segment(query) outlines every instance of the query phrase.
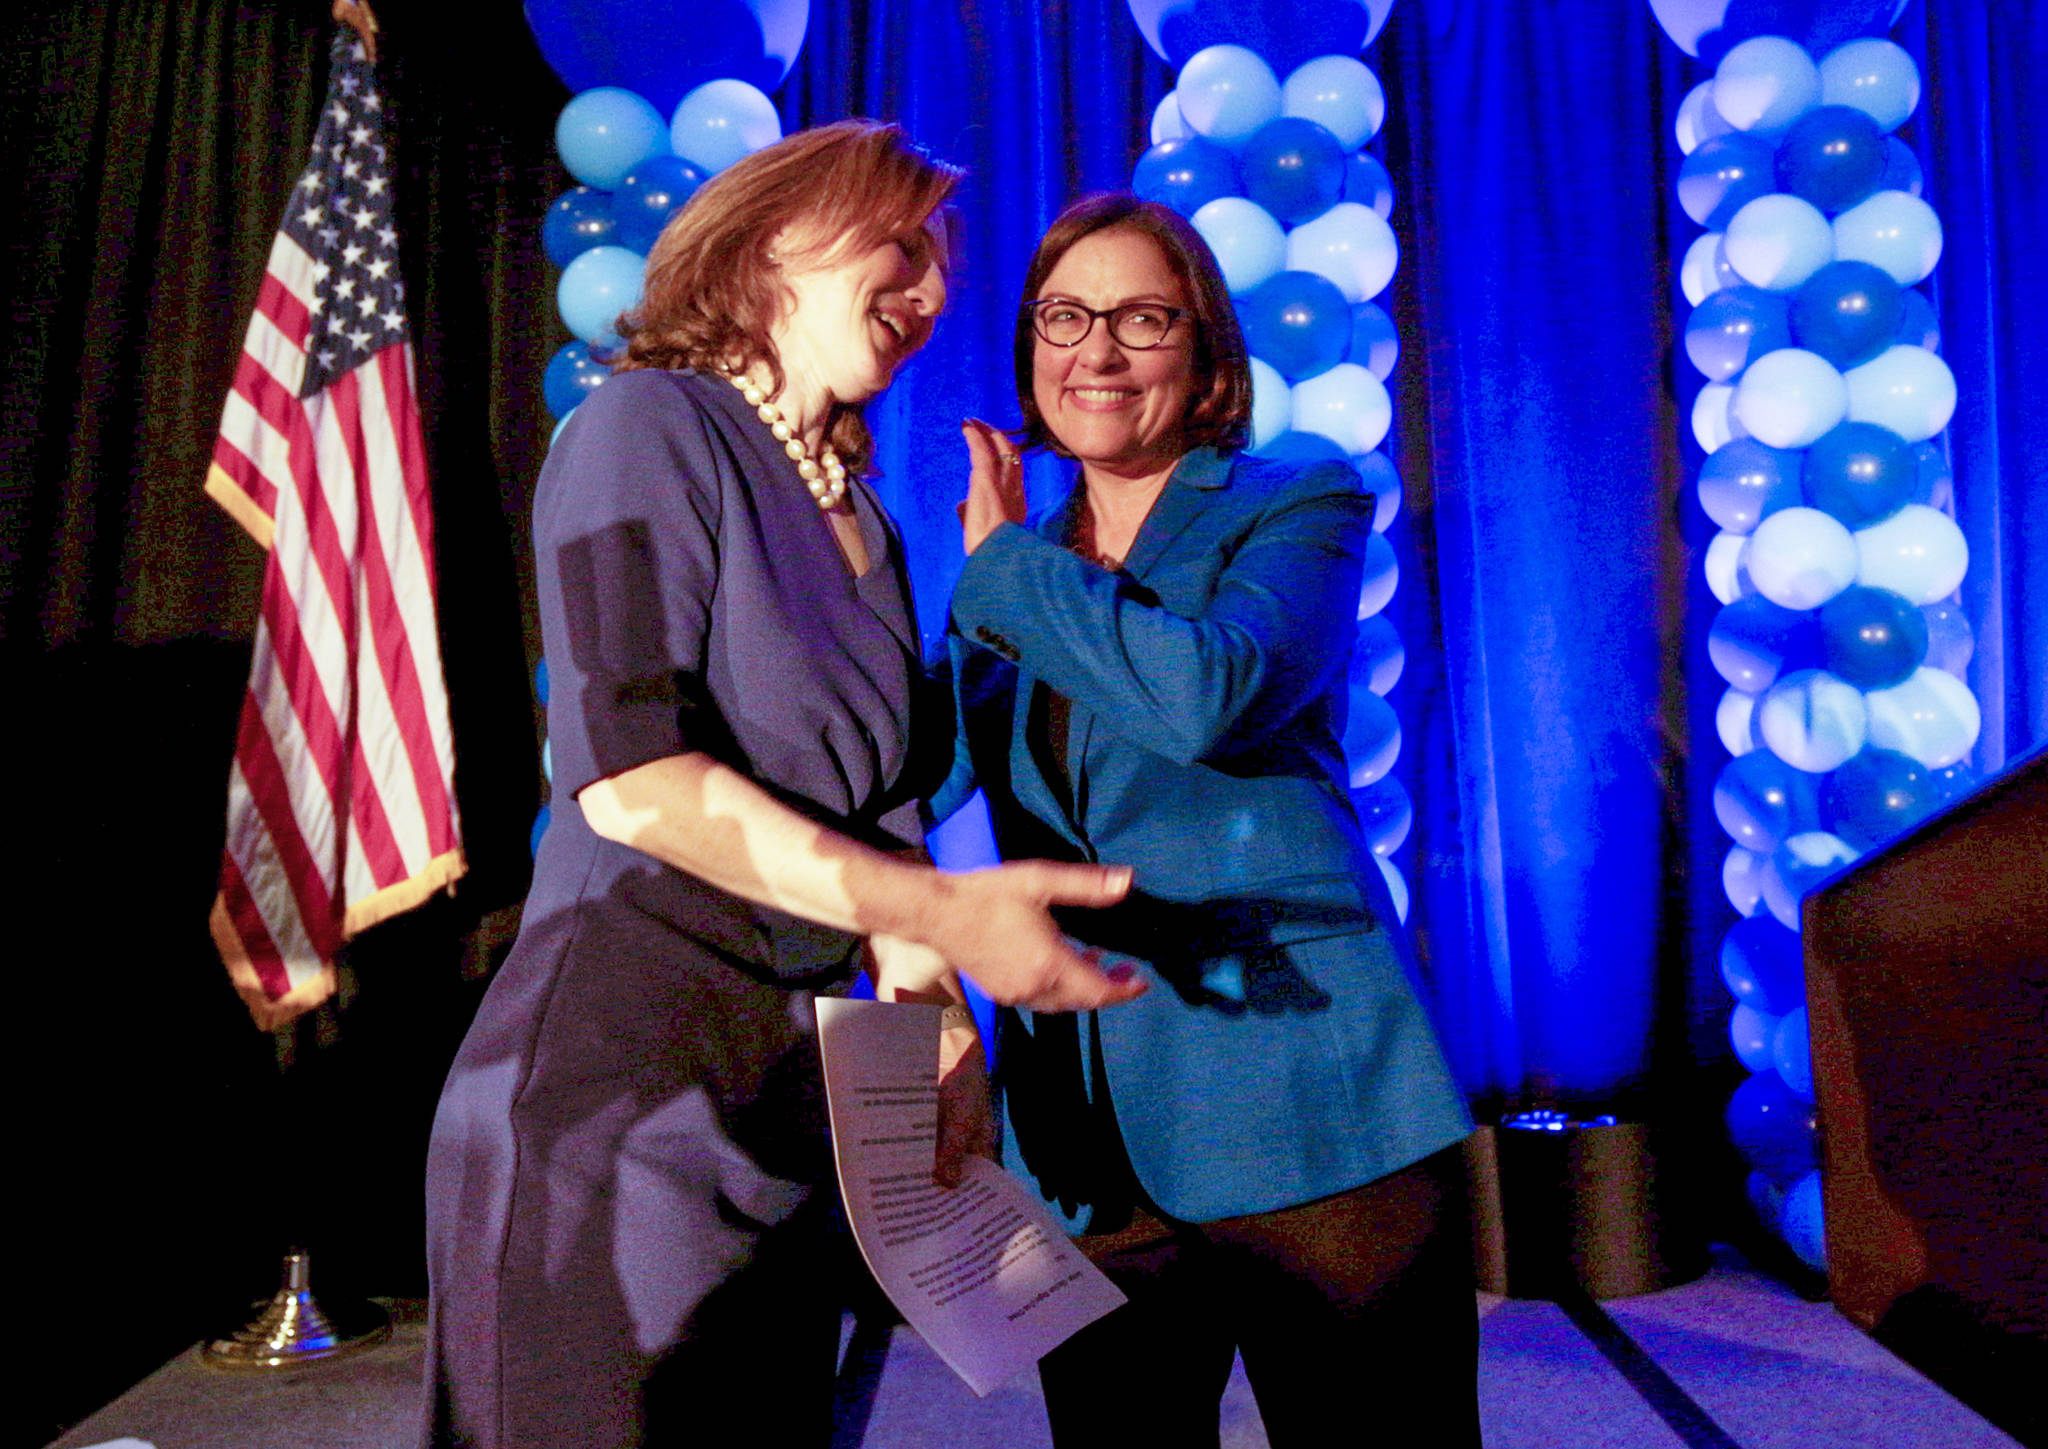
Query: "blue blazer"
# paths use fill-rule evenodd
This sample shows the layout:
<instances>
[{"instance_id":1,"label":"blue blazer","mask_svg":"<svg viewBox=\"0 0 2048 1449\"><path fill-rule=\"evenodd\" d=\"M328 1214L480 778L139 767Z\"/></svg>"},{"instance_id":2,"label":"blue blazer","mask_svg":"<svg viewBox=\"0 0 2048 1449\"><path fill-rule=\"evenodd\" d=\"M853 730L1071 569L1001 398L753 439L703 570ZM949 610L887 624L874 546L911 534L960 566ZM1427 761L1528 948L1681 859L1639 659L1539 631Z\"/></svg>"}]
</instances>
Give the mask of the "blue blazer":
<instances>
[{"instance_id":1,"label":"blue blazer","mask_svg":"<svg viewBox=\"0 0 2048 1449\"><path fill-rule=\"evenodd\" d=\"M1373 1180L1463 1138L1470 1124L1412 984L1413 955L1351 808L1341 747L1349 660L1373 501L1344 464L1298 467L1200 448L1178 466L1117 573L1104 570L1061 547L1081 490L1035 528L1003 525L970 556L954 596L949 644L960 727L953 775L933 808L941 814L981 786L1003 853L1133 866L1133 896L1113 911L1075 914L1066 924L1076 937L1139 959L1154 980L1146 996L1086 1018L1005 1013L998 1042L1007 1160L1081 1227L1112 1144L1101 1139L1106 1106L1146 1196L1173 1217L1196 1222L1295 1205ZM1047 690L1069 699L1063 769L1045 760Z\"/></svg>"}]
</instances>

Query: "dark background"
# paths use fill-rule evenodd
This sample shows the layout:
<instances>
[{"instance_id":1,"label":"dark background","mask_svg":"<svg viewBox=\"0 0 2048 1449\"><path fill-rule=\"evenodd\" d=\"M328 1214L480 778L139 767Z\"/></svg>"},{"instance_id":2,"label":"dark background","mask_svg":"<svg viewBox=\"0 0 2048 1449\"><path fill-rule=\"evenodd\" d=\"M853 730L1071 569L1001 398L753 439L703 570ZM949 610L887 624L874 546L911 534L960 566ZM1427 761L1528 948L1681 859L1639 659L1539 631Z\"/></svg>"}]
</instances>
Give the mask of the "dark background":
<instances>
[{"instance_id":1,"label":"dark background","mask_svg":"<svg viewBox=\"0 0 2048 1449\"><path fill-rule=\"evenodd\" d=\"M516 7L386 6L381 62L437 519L443 637L469 873L456 895L374 929L349 949L344 994L281 1044L251 1029L207 938L229 761L262 557L199 487L277 213L301 164L324 83L327 6L307 0L17 0L0 26L5 333L0 333L0 759L8 767L14 995L6 1019L19 1157L16 1303L32 1337L0 1435L36 1445L270 1290L287 1240L311 1243L319 1283L335 1293L421 1293L419 1166L438 1083L525 890L528 826L542 796L526 507L549 431L538 379L562 332L537 222L569 180L552 155L553 120L568 94L543 63ZM1740 1170L1718 1140L1718 1108L1735 1080L1714 953L1728 922L1708 790L1720 765L1698 556L1712 530L1691 497L1690 368L1672 362L1675 262L1695 233L1672 203L1671 113L1702 71L1662 38L1641 0L1403 0L1370 56L1391 98L1379 150L1397 181L1396 455L1405 482L1394 618L1409 646L1397 704L1418 827L1397 859L1413 885L1431 1003L1479 1112L1550 1102L1643 1112L1672 1129L1709 1232L1740 1233ZM962 197L970 259L936 342L874 411L887 497L905 522L929 633L957 565L958 417L1008 418L1007 319L1040 226L1076 192L1124 184L1169 76L1115 0L967 0L943 12L903 0L820 0L781 102L787 127L859 113L895 118L974 173ZM1934 291L1963 402L1950 436L1966 537L1987 770L2048 736L2044 274L2048 10L2019 0L1929 8L1912 0L1897 32L1928 78L1912 140L1948 234Z\"/></svg>"}]
</instances>

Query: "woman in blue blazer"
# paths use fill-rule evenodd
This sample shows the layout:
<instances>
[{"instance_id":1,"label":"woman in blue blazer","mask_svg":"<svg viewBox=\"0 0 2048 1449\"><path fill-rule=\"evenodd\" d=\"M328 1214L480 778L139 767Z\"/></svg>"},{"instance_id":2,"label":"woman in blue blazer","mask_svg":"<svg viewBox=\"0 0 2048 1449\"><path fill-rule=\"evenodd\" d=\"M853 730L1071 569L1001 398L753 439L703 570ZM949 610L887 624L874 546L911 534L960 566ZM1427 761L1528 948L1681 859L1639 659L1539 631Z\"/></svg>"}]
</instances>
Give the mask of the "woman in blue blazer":
<instances>
[{"instance_id":1,"label":"woman in blue blazer","mask_svg":"<svg viewBox=\"0 0 2048 1449\"><path fill-rule=\"evenodd\" d=\"M1470 1124L1411 983L1412 953L1349 803L1341 747L1349 653L1374 502L1346 464L1279 464L1241 454L1250 408L1249 367L1224 283L1198 234L1169 209L1122 196L1079 202L1053 224L1030 267L1014 345L1025 441L1079 460L1079 486L1035 526L1025 526L1019 461L1011 439L978 422L966 427L975 470L962 515L969 557L952 603L951 653L962 740L940 813L981 786L1004 854L1120 864L1136 871L1127 902L1068 922L1077 938L1142 961L1153 988L1131 1005L1084 1017L1004 1012L997 1041L1006 1162L1054 1203L1131 1302L1043 1360L1042 1377L1057 1445L1217 1442L1217 1407L1235 1351L1241 1352L1272 1443L1329 1445L1335 1425L1370 1423L1373 1387L1437 1404L1430 1444L1477 1444L1476 1330L1459 1153Z\"/></svg>"}]
</instances>

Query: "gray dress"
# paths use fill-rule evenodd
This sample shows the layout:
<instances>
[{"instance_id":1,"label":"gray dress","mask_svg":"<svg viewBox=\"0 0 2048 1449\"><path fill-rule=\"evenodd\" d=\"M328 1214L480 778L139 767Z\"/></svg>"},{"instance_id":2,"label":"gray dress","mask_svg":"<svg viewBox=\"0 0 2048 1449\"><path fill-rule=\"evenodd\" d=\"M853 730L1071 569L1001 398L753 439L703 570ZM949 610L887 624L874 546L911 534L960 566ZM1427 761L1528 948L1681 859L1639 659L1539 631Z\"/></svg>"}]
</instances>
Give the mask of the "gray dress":
<instances>
[{"instance_id":1,"label":"gray dress","mask_svg":"<svg viewBox=\"0 0 2048 1449\"><path fill-rule=\"evenodd\" d=\"M573 797L586 784L657 759L699 750L729 763L808 816L885 849L919 841L918 797L935 783L912 765L943 764L950 718L924 682L900 542L870 490L853 487L872 567L856 581L794 467L732 386L715 376L646 371L616 375L582 404L552 449L535 500L535 547L550 696L554 797L518 944L492 984L454 1064L437 1114L427 1174L431 1317L425 1445L558 1448L670 1443L794 1442L829 1435L830 1378L838 1328L830 1162L809 999L848 980L859 940L741 900L590 831Z\"/></svg>"}]
</instances>

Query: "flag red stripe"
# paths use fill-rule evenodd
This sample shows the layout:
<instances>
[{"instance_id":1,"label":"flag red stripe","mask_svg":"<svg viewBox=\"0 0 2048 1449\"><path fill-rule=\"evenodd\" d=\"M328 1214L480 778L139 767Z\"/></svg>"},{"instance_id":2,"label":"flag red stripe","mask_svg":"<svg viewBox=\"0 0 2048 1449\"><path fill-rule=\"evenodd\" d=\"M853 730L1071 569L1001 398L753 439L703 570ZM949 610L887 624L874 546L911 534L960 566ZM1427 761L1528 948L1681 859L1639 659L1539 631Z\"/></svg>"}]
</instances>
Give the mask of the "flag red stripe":
<instances>
[{"instance_id":1,"label":"flag red stripe","mask_svg":"<svg viewBox=\"0 0 2048 1449\"><path fill-rule=\"evenodd\" d=\"M276 489L252 459L222 433L216 440L213 461L265 515L274 516Z\"/></svg>"},{"instance_id":2,"label":"flag red stripe","mask_svg":"<svg viewBox=\"0 0 2048 1449\"><path fill-rule=\"evenodd\" d=\"M299 910L309 938L325 958L339 945L338 916L332 894L299 831L287 781L253 693L246 696L236 753L254 804L262 820Z\"/></svg>"},{"instance_id":3,"label":"flag red stripe","mask_svg":"<svg viewBox=\"0 0 2048 1449\"><path fill-rule=\"evenodd\" d=\"M256 310L267 318L293 343L303 349L310 330L311 315L306 307L274 273L266 272L258 294Z\"/></svg>"},{"instance_id":4,"label":"flag red stripe","mask_svg":"<svg viewBox=\"0 0 2048 1449\"><path fill-rule=\"evenodd\" d=\"M224 855L220 891L223 904L263 989L273 1000L280 999L291 990L292 984L282 956L232 855Z\"/></svg>"}]
</instances>

